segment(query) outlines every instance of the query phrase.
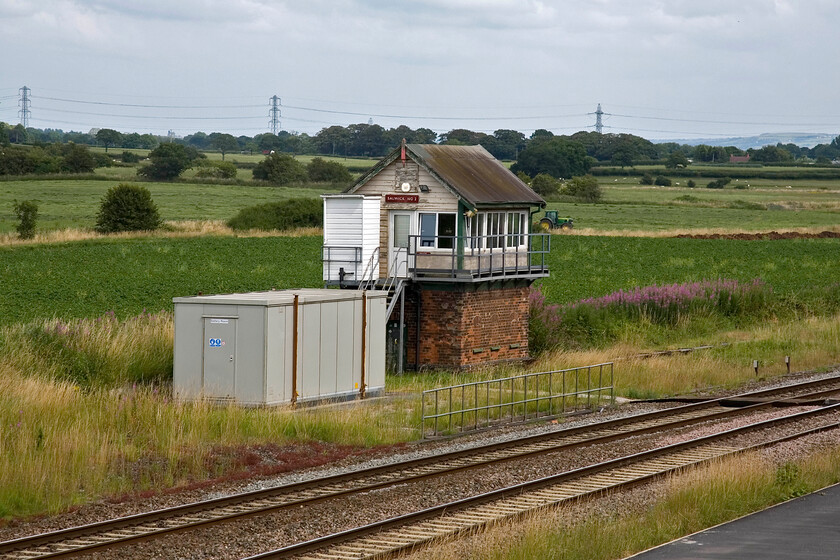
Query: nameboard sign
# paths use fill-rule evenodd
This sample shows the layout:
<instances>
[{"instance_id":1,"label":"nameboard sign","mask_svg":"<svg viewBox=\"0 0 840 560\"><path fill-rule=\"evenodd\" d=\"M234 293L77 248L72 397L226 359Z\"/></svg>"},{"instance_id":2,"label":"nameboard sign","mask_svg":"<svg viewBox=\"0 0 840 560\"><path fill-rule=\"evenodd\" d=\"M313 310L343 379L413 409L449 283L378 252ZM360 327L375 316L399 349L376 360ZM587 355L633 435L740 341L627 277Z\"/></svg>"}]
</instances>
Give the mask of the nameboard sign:
<instances>
[{"instance_id":1,"label":"nameboard sign","mask_svg":"<svg viewBox=\"0 0 840 560\"><path fill-rule=\"evenodd\" d=\"M385 203L419 203L419 195L403 194L385 194Z\"/></svg>"}]
</instances>

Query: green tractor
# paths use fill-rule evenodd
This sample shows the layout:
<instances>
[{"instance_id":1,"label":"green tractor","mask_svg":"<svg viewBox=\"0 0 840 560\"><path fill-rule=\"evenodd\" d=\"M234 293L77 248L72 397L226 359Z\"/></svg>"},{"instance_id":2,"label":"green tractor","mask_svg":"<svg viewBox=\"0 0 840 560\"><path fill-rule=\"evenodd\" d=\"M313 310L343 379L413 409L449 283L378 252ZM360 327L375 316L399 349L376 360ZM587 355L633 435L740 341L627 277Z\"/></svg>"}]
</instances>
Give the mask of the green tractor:
<instances>
[{"instance_id":1,"label":"green tractor","mask_svg":"<svg viewBox=\"0 0 840 560\"><path fill-rule=\"evenodd\" d=\"M554 229L571 230L574 226L572 218L566 217L562 218L558 216L558 212L554 210L549 210L545 212L545 216L538 222L543 231L547 231Z\"/></svg>"}]
</instances>

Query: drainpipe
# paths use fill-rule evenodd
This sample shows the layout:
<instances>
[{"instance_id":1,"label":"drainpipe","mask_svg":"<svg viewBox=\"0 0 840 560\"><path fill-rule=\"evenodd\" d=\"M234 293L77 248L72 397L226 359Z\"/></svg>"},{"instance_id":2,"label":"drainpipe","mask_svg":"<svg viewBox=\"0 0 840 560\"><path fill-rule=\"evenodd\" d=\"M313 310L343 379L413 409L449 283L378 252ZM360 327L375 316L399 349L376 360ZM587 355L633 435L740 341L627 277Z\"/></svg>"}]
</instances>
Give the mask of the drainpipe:
<instances>
[{"instance_id":1,"label":"drainpipe","mask_svg":"<svg viewBox=\"0 0 840 560\"><path fill-rule=\"evenodd\" d=\"M299 295L294 293L293 310L293 338L292 361L292 378L291 403L294 407L296 403L298 395L297 389L298 351L299 310Z\"/></svg>"}]
</instances>

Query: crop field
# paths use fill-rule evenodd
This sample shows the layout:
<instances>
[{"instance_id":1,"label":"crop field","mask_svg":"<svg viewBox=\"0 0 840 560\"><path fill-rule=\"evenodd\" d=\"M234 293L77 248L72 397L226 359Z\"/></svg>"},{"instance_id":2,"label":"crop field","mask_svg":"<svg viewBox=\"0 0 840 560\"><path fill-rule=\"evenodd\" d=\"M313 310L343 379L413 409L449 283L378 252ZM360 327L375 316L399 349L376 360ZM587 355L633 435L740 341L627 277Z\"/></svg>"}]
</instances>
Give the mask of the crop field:
<instances>
[{"instance_id":1,"label":"crop field","mask_svg":"<svg viewBox=\"0 0 840 560\"><path fill-rule=\"evenodd\" d=\"M112 240L0 248L0 284L5 287L0 303L0 322L7 324L54 316L63 318L94 317L113 310L121 317L170 309L172 297L196 294L321 286L320 237L305 237L154 239ZM757 241L708 240L632 237L558 236L554 238L549 263L551 277L540 282L549 301L560 303L604 295L617 290L640 286L722 278L747 281L760 277L780 294L793 294L812 287L828 287L840 279L840 239Z\"/></svg>"},{"instance_id":2,"label":"crop field","mask_svg":"<svg viewBox=\"0 0 840 560\"><path fill-rule=\"evenodd\" d=\"M604 295L617 290L641 286L687 282L703 279L728 278L743 281L759 278L772 286L777 293L791 295L810 288L827 287L836 284L840 276L840 261L836 257L840 248L840 239L803 239L767 241L705 240L668 238L563 236L553 239L549 265L551 278L541 281L544 293L550 301L560 303Z\"/></svg>"},{"instance_id":3,"label":"crop field","mask_svg":"<svg viewBox=\"0 0 840 560\"><path fill-rule=\"evenodd\" d=\"M204 237L191 239L160 239L78 242L63 244L26 246L0 250L0 282L4 292L0 302L0 320L7 324L52 317L70 318L99 316L113 310L122 317L171 308L171 297L188 295L305 287L319 287L321 278L320 237L291 238L287 237L257 238Z\"/></svg>"}]
</instances>

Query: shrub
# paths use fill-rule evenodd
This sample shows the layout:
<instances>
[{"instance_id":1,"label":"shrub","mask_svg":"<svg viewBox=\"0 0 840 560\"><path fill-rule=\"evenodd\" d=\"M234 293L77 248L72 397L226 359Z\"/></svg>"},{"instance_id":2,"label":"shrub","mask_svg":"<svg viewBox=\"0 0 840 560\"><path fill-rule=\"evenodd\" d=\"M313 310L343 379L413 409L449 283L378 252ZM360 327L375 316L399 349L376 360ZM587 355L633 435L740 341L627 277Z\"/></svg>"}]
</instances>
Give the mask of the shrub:
<instances>
[{"instance_id":1,"label":"shrub","mask_svg":"<svg viewBox=\"0 0 840 560\"><path fill-rule=\"evenodd\" d=\"M550 196L558 194L560 189L560 183L553 177L545 173L539 173L531 182L531 188L538 194L542 196Z\"/></svg>"},{"instance_id":2,"label":"shrub","mask_svg":"<svg viewBox=\"0 0 840 560\"><path fill-rule=\"evenodd\" d=\"M707 184L707 188L712 189L723 189L725 185L726 184L722 182L720 179L711 181Z\"/></svg>"},{"instance_id":3,"label":"shrub","mask_svg":"<svg viewBox=\"0 0 840 560\"><path fill-rule=\"evenodd\" d=\"M306 182L308 178L306 168L298 161L291 156L285 154L273 153L268 156L261 162L256 165L252 172L254 179L266 181L276 185L285 185L297 182L302 183Z\"/></svg>"},{"instance_id":4,"label":"shrub","mask_svg":"<svg viewBox=\"0 0 840 560\"><path fill-rule=\"evenodd\" d=\"M191 167L193 161L198 156L196 151L189 152L185 146L170 142L162 144L150 152L149 157L151 163L137 170L137 174L148 178L152 180L161 181L170 180L176 178L185 170Z\"/></svg>"},{"instance_id":5,"label":"shrub","mask_svg":"<svg viewBox=\"0 0 840 560\"><path fill-rule=\"evenodd\" d=\"M87 146L73 143L72 142L65 145L62 150L63 156L63 161L61 165L62 172L77 173L90 173L97 167L101 167L98 163L98 158L92 154ZM111 160L103 154L96 154L101 155L107 159L110 165Z\"/></svg>"},{"instance_id":6,"label":"shrub","mask_svg":"<svg viewBox=\"0 0 840 560\"><path fill-rule=\"evenodd\" d=\"M30 239L34 238L38 211L38 206L35 202L26 200L19 203L15 200L14 207L14 212L19 221L16 229L21 239Z\"/></svg>"},{"instance_id":7,"label":"shrub","mask_svg":"<svg viewBox=\"0 0 840 560\"><path fill-rule=\"evenodd\" d=\"M93 154L94 161L97 168L104 167L112 167L114 162L114 161L109 155L102 153L97 152Z\"/></svg>"},{"instance_id":8,"label":"shrub","mask_svg":"<svg viewBox=\"0 0 840 560\"><path fill-rule=\"evenodd\" d=\"M196 177L205 178L232 179L236 177L237 169L234 163L222 161L208 161L203 163L196 173Z\"/></svg>"},{"instance_id":9,"label":"shrub","mask_svg":"<svg viewBox=\"0 0 840 560\"><path fill-rule=\"evenodd\" d=\"M263 204L242 209L228 222L228 226L236 230L258 229L263 230L287 230L299 227L321 227L323 223L323 205L319 199L309 198L294 198L282 201Z\"/></svg>"},{"instance_id":10,"label":"shrub","mask_svg":"<svg viewBox=\"0 0 840 560\"><path fill-rule=\"evenodd\" d=\"M348 183L354 179L347 168L339 162L327 161L319 157L315 157L306 167L309 180L315 182Z\"/></svg>"},{"instance_id":11,"label":"shrub","mask_svg":"<svg viewBox=\"0 0 840 560\"><path fill-rule=\"evenodd\" d=\"M154 230L161 226L161 221L156 204L153 202L150 191L142 186L130 184L120 184L109 189L102 199L95 229L101 233L112 233L126 231Z\"/></svg>"},{"instance_id":12,"label":"shrub","mask_svg":"<svg viewBox=\"0 0 840 560\"><path fill-rule=\"evenodd\" d=\"M652 185L654 184L654 180L653 176L649 173L645 172L642 176L639 181L639 184L644 185Z\"/></svg>"},{"instance_id":13,"label":"shrub","mask_svg":"<svg viewBox=\"0 0 840 560\"><path fill-rule=\"evenodd\" d=\"M142 159L140 155L130 151L123 151L120 157L123 163L139 163Z\"/></svg>"},{"instance_id":14,"label":"shrub","mask_svg":"<svg viewBox=\"0 0 840 560\"><path fill-rule=\"evenodd\" d=\"M668 178L664 176L660 175L659 175L654 179L654 184L660 186L670 186L672 185L672 181Z\"/></svg>"},{"instance_id":15,"label":"shrub","mask_svg":"<svg viewBox=\"0 0 840 560\"><path fill-rule=\"evenodd\" d=\"M688 188L695 188L696 186L696 184L694 180L690 179L691 180L688 180L686 185L687 185Z\"/></svg>"},{"instance_id":16,"label":"shrub","mask_svg":"<svg viewBox=\"0 0 840 560\"><path fill-rule=\"evenodd\" d=\"M596 202L600 200L602 194L597 179L591 175L587 175L575 177L568 181L563 189L562 193L572 196L584 202Z\"/></svg>"}]
</instances>

